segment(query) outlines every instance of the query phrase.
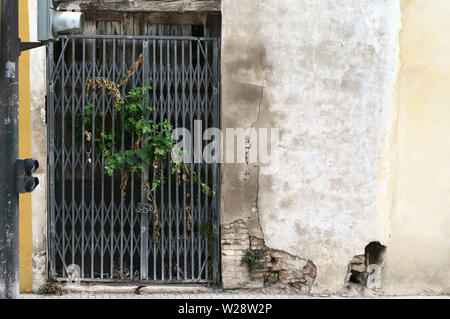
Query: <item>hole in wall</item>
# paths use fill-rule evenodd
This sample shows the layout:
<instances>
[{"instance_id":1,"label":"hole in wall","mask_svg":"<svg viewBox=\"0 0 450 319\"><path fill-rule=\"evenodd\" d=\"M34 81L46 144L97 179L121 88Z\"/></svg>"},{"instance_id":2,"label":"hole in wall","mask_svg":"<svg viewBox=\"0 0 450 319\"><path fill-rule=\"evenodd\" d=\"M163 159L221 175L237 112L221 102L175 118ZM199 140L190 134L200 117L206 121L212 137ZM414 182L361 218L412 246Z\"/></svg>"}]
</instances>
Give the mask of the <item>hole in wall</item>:
<instances>
[{"instance_id":1,"label":"hole in wall","mask_svg":"<svg viewBox=\"0 0 450 319\"><path fill-rule=\"evenodd\" d=\"M381 265L383 262L383 257L386 247L382 245L378 242L372 242L367 245L365 249L365 253L366 265L374 264Z\"/></svg>"},{"instance_id":2,"label":"hole in wall","mask_svg":"<svg viewBox=\"0 0 450 319\"><path fill-rule=\"evenodd\" d=\"M362 272L351 270L351 274L349 280L350 283L365 285L365 283L367 279L367 274L364 272Z\"/></svg>"},{"instance_id":3,"label":"hole in wall","mask_svg":"<svg viewBox=\"0 0 450 319\"><path fill-rule=\"evenodd\" d=\"M381 277L384 260L384 255L386 248L385 246L376 241L368 244L365 248L364 255L357 255L353 257L348 266L346 281L347 288L356 287L362 289L366 288L377 289L381 288Z\"/></svg>"}]
</instances>

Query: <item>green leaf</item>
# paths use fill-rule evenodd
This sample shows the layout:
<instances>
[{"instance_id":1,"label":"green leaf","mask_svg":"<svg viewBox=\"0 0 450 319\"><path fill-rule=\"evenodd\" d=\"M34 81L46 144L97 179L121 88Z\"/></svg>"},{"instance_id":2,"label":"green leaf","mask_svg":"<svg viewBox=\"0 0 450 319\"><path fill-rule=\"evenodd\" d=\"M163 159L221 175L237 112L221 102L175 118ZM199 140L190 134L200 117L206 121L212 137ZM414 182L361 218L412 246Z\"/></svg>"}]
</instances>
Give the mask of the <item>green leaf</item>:
<instances>
[{"instance_id":1,"label":"green leaf","mask_svg":"<svg viewBox=\"0 0 450 319\"><path fill-rule=\"evenodd\" d=\"M125 157L122 155L118 154L116 158L117 162L117 163L121 165L125 163Z\"/></svg>"},{"instance_id":2,"label":"green leaf","mask_svg":"<svg viewBox=\"0 0 450 319\"><path fill-rule=\"evenodd\" d=\"M166 153L164 149L158 148L155 149L155 154L164 155L166 154L164 153Z\"/></svg>"},{"instance_id":3,"label":"green leaf","mask_svg":"<svg viewBox=\"0 0 450 319\"><path fill-rule=\"evenodd\" d=\"M136 153L137 156L142 160L146 160L148 157L148 153L143 149L139 149Z\"/></svg>"},{"instance_id":4,"label":"green leaf","mask_svg":"<svg viewBox=\"0 0 450 319\"><path fill-rule=\"evenodd\" d=\"M208 196L215 195L216 192L212 190L211 189L209 186L204 183L201 183L202 188L202 192Z\"/></svg>"}]
</instances>

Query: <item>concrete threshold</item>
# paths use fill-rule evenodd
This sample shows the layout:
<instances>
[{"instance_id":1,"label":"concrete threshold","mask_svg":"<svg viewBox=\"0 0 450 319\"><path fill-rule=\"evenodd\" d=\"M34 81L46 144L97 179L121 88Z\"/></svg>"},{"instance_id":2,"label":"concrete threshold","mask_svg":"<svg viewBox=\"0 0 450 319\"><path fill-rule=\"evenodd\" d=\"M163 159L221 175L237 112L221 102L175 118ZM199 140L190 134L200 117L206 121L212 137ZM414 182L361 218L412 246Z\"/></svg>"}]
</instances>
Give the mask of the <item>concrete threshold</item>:
<instances>
[{"instance_id":1,"label":"concrete threshold","mask_svg":"<svg viewBox=\"0 0 450 319\"><path fill-rule=\"evenodd\" d=\"M127 285L89 284L82 284L80 285L63 285L64 290L69 293L85 293L108 294L184 294L211 293L221 293L223 290L219 288L213 288L201 285L154 285L150 284L146 285L145 284Z\"/></svg>"}]
</instances>

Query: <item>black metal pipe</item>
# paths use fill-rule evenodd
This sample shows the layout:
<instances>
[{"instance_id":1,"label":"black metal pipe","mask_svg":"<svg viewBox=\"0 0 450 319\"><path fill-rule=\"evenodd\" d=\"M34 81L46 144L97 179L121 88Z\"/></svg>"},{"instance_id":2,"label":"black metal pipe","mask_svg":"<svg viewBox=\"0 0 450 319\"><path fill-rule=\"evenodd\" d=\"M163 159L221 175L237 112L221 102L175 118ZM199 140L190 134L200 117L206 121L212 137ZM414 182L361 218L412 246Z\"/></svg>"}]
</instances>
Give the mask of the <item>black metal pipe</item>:
<instances>
[{"instance_id":1,"label":"black metal pipe","mask_svg":"<svg viewBox=\"0 0 450 319\"><path fill-rule=\"evenodd\" d=\"M15 189L15 161L18 157L18 73L18 59L20 52L20 47L18 35L18 0L1 0L1 30L0 85L0 298L17 298L19 293L19 226L18 195Z\"/></svg>"}]
</instances>

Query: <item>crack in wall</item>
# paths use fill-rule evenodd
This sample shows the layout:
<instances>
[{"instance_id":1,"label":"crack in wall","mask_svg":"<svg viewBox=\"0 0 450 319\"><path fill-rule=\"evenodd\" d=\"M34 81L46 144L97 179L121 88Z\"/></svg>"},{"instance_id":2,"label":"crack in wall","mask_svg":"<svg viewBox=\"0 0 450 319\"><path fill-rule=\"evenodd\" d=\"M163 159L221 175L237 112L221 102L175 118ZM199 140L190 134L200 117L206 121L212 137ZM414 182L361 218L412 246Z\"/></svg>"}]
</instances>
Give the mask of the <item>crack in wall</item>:
<instances>
[{"instance_id":1,"label":"crack in wall","mask_svg":"<svg viewBox=\"0 0 450 319\"><path fill-rule=\"evenodd\" d=\"M248 287L246 281L258 282L264 286L270 286L278 288L289 286L303 293L309 292L316 276L316 268L313 262L291 254L282 250L274 249L266 246L264 234L259 215L260 167L260 160L258 152L256 152L256 163L251 162L255 159L250 159L250 151L255 150L251 147L258 149L257 140L253 141L254 130L263 113L262 108L265 98L265 88L269 81L270 73L264 65L265 51L263 46L258 56L257 68L253 67L252 72L261 72L262 77L259 81L260 91L259 98L256 105L257 109L256 117L250 124L245 146L245 169L243 179L243 191L240 196L242 204L240 206L241 216L247 216L247 218L237 220L224 226L224 239L222 243L223 252L224 280L224 288ZM238 271L245 272L246 269L239 268L237 262L241 263L241 259L246 259L242 253L249 254L263 248L266 252L262 257L266 269L254 269L249 271L248 276L236 277L234 273ZM248 41L246 51L248 57L250 49L250 41ZM248 214L246 204L250 199L250 214ZM253 40L260 27L254 29L252 38ZM262 5L265 0L262 0L258 6ZM246 236L244 240L242 236L243 232ZM252 198L248 197L250 193Z\"/></svg>"}]
</instances>

